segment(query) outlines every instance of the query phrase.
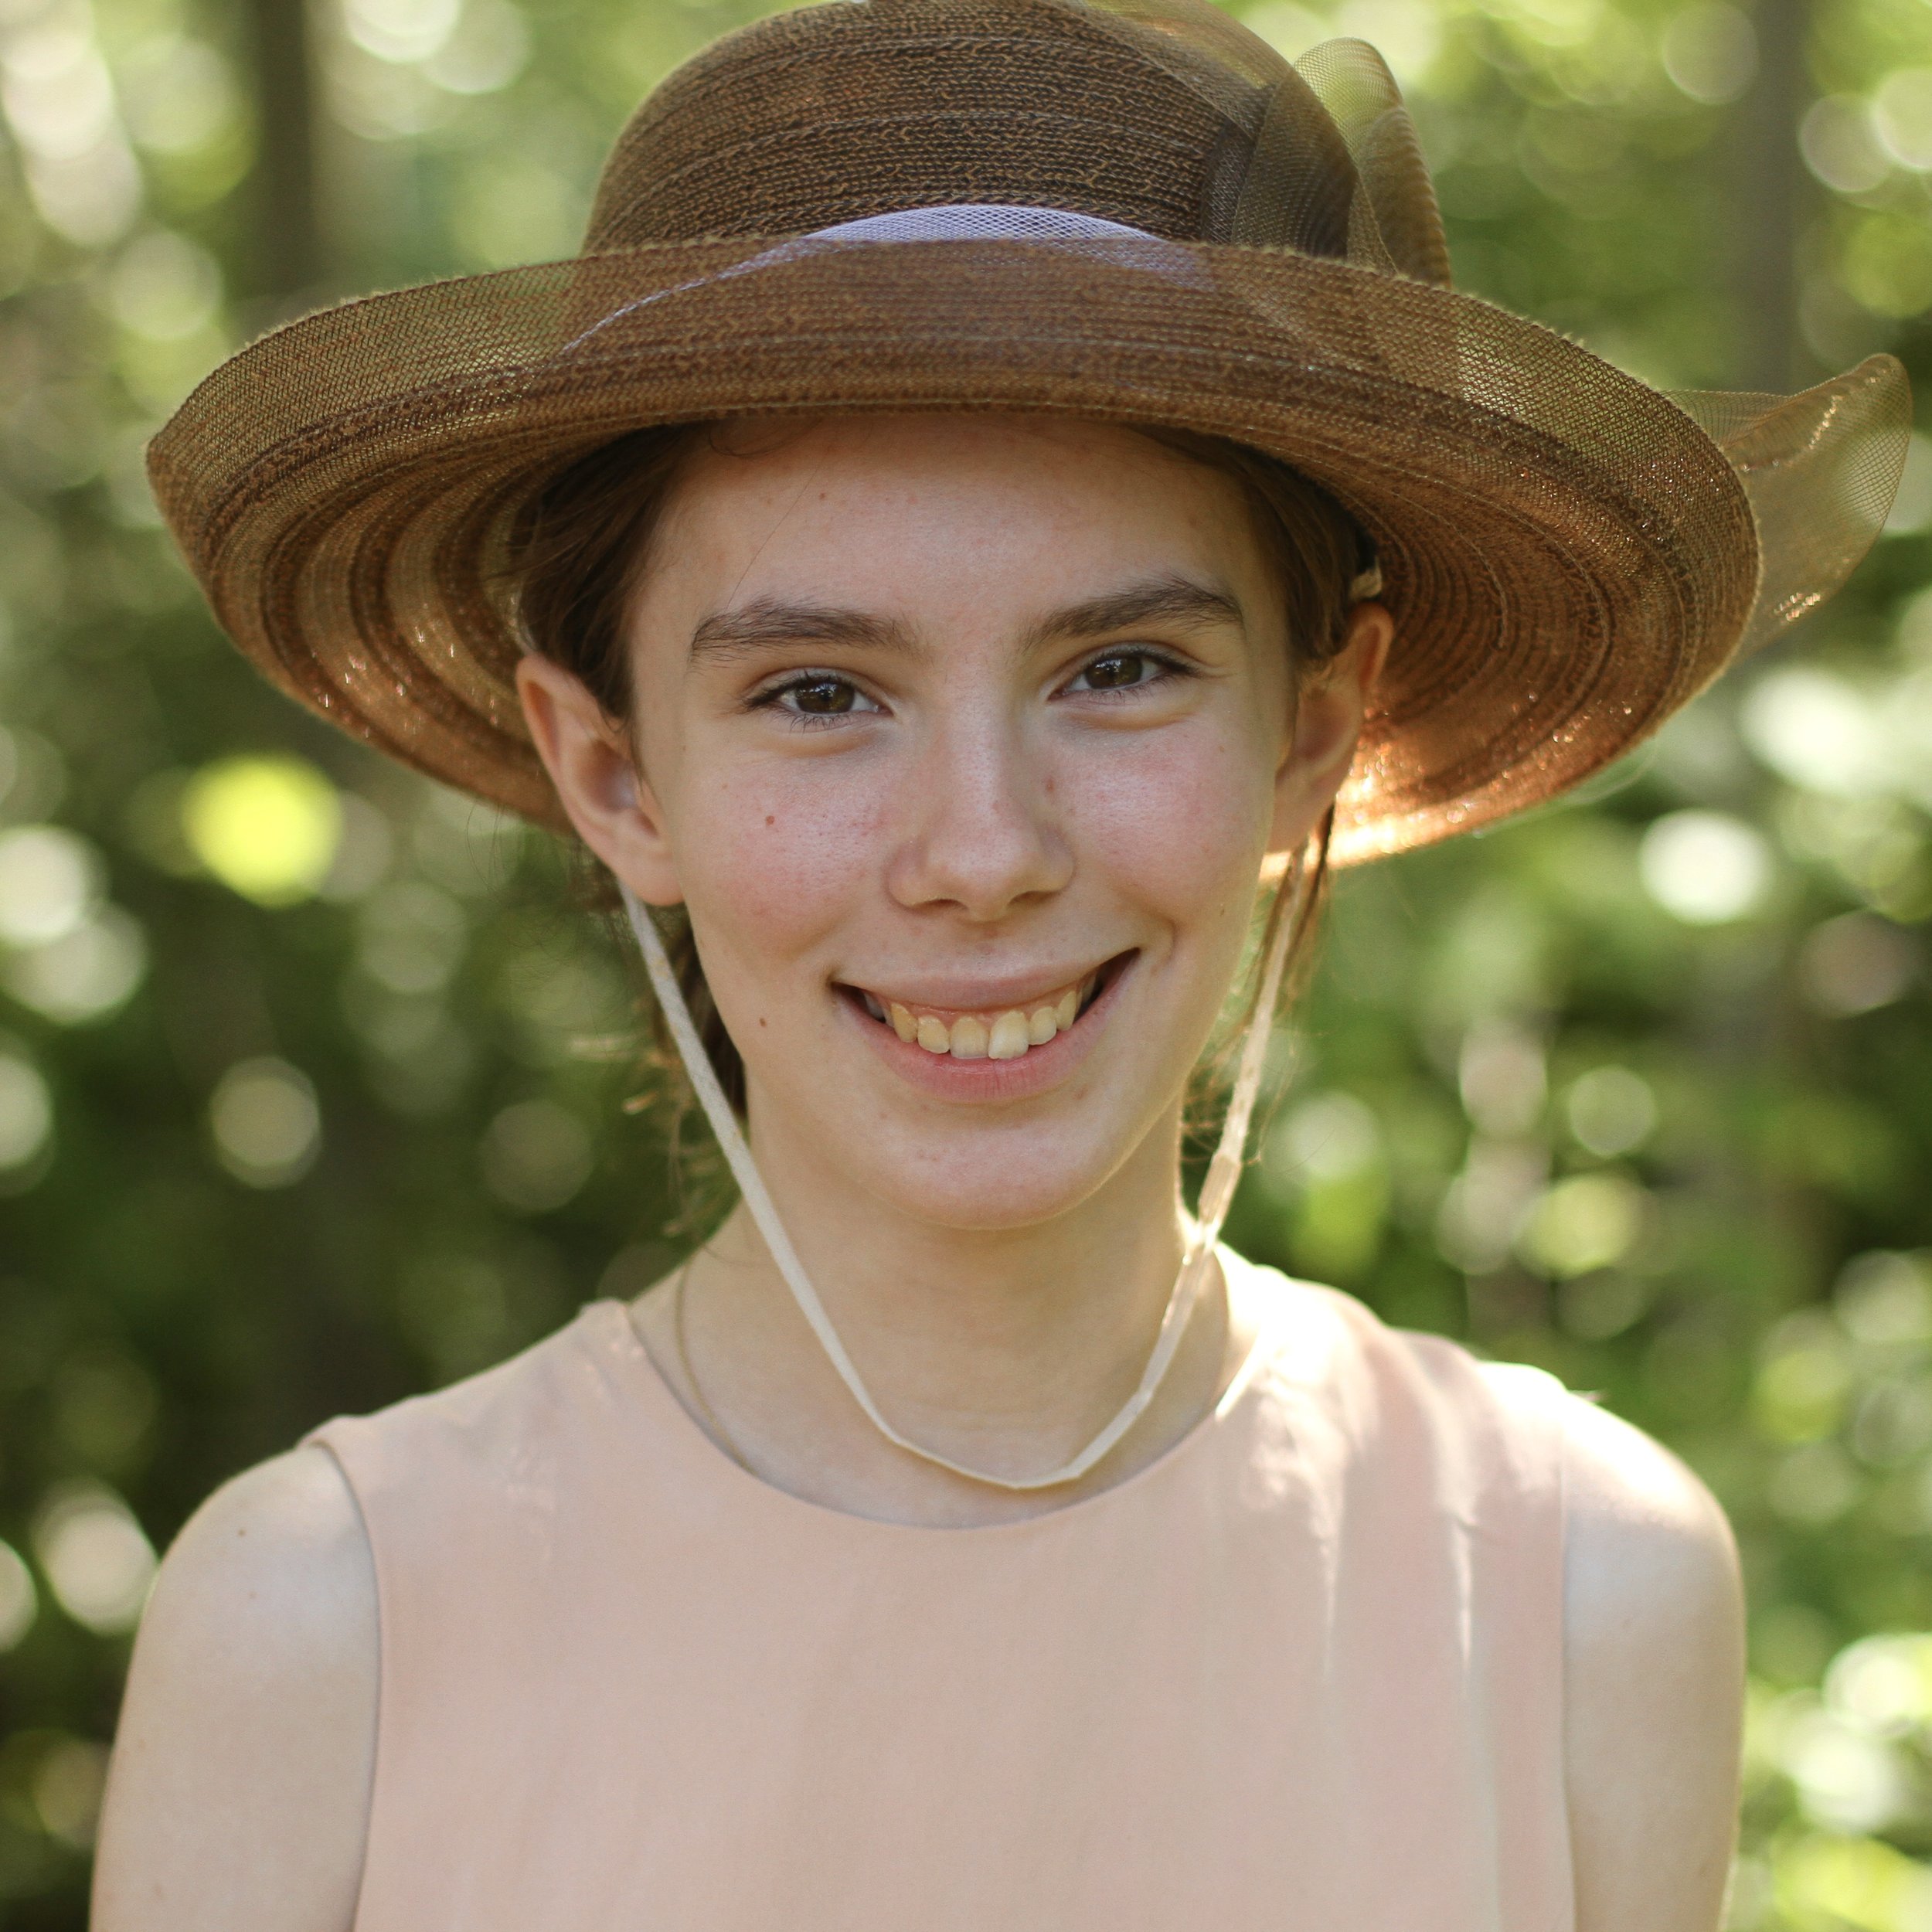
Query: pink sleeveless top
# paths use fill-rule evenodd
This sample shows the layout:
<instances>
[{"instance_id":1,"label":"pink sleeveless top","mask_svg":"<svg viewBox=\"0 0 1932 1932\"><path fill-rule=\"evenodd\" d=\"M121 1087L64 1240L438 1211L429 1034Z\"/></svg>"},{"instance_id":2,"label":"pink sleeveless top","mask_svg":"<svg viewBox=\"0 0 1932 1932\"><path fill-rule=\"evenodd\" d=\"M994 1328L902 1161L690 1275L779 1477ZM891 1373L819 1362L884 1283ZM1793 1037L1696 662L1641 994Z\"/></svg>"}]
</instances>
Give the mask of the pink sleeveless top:
<instances>
[{"instance_id":1,"label":"pink sleeveless top","mask_svg":"<svg viewBox=\"0 0 1932 1932\"><path fill-rule=\"evenodd\" d=\"M695 1427L655 1371L620 1304L603 1301L519 1358L454 1387L316 1432L347 1473L373 1543L381 1630L379 1734L358 1932L1570 1932L1573 1914L1562 1756L1562 1389L1537 1370L1482 1365L1450 1342L1389 1329L1355 1301L1223 1254L1233 1287L1262 1313L1257 1347L1216 1410L1160 1460L1114 1488L1032 1521L961 1530L882 1525L797 1500L744 1472Z\"/></svg>"}]
</instances>

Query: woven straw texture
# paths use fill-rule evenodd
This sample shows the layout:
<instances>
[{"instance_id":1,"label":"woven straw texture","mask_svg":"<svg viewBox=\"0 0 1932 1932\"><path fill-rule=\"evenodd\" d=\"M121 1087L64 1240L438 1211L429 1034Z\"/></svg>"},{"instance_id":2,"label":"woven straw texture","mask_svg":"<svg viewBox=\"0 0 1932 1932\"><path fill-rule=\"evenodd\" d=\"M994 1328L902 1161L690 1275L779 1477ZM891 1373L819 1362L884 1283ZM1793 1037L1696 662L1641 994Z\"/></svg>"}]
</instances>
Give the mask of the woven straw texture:
<instances>
[{"instance_id":1,"label":"woven straw texture","mask_svg":"<svg viewBox=\"0 0 1932 1932\"><path fill-rule=\"evenodd\" d=\"M718 42L667 80L641 107L612 151L580 257L367 298L290 324L217 369L154 442L150 471L162 509L224 627L277 684L349 732L422 770L535 820L560 823L560 809L525 733L512 682L521 641L501 560L516 508L563 463L632 428L753 411L1007 409L1179 427L1230 437L1287 459L1346 505L1377 545L1398 641L1338 814L1334 858L1343 864L1424 843L1553 797L1625 752L1725 667L1835 590L1874 539L1897 484L1910 418L1903 372L1883 356L1799 396L1659 394L1541 326L1454 291L1427 168L1386 66L1361 42L1330 42L1292 66L1205 0L840 0L767 20ZM976 225L870 218L964 205L1009 211Z\"/></svg>"}]
</instances>

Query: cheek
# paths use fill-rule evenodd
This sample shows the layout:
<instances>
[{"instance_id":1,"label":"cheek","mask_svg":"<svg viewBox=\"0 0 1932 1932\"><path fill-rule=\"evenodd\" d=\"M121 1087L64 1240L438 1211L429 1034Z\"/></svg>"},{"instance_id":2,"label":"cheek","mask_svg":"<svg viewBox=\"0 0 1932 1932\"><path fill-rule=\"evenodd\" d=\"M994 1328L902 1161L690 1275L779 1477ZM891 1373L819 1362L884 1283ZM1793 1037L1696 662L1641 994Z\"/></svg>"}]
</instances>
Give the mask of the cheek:
<instances>
[{"instance_id":1,"label":"cheek","mask_svg":"<svg viewBox=\"0 0 1932 1932\"><path fill-rule=\"evenodd\" d=\"M832 760L801 761L765 772L743 772L700 787L686 801L677 842L679 880L709 955L723 948L753 976L776 961L794 960L822 941L866 896L881 872L879 815L867 788L831 782Z\"/></svg>"},{"instance_id":2,"label":"cheek","mask_svg":"<svg viewBox=\"0 0 1932 1932\"><path fill-rule=\"evenodd\" d=\"M1272 764L1251 736L1236 727L1202 723L1199 729L1155 733L1068 772L1062 781L1069 825L1085 854L1145 904L1180 920L1237 910L1244 920L1266 845L1272 808Z\"/></svg>"}]
</instances>

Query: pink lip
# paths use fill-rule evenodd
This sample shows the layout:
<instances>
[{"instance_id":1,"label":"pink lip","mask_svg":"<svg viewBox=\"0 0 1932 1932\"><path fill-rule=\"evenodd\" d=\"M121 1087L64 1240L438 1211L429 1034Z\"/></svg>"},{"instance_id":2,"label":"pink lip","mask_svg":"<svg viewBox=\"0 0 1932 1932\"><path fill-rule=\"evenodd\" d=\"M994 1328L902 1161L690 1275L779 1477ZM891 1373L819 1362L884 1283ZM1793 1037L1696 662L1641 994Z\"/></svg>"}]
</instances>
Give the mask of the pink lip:
<instances>
[{"instance_id":1,"label":"pink lip","mask_svg":"<svg viewBox=\"0 0 1932 1932\"><path fill-rule=\"evenodd\" d=\"M1009 1009L1029 1011L1038 1004L1049 1003L1069 988L1083 983L1096 968L1090 963L1064 971L1057 978L1043 978L1037 973L1022 978L934 981L916 988L866 983L862 989L885 1003L898 1002L916 1012L932 1012L941 1014L994 1015Z\"/></svg>"},{"instance_id":2,"label":"pink lip","mask_svg":"<svg viewBox=\"0 0 1932 1932\"><path fill-rule=\"evenodd\" d=\"M1026 1098L1049 1089L1069 1077L1087 1058L1136 961L1130 954L1107 977L1107 982L1073 1026L1014 1060L964 1060L930 1053L915 1043L902 1042L891 1026L873 1021L855 1002L841 999L848 1022L858 1029L890 1068L910 1084L937 1097L960 1103L997 1103Z\"/></svg>"}]
</instances>

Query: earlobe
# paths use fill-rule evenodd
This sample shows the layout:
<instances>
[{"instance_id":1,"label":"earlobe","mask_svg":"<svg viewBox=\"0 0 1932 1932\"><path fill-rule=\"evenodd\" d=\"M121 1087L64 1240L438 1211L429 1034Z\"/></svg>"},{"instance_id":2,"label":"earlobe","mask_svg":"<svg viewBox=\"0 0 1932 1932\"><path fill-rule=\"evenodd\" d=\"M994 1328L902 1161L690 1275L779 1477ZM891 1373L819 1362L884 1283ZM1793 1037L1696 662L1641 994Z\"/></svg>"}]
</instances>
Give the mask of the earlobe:
<instances>
[{"instance_id":1,"label":"earlobe","mask_svg":"<svg viewBox=\"0 0 1932 1932\"><path fill-rule=\"evenodd\" d=\"M638 768L628 734L577 676L546 658L530 653L520 662L517 673L518 691L529 735L573 825L590 850L645 903L668 906L682 900L662 808Z\"/></svg>"}]
</instances>

